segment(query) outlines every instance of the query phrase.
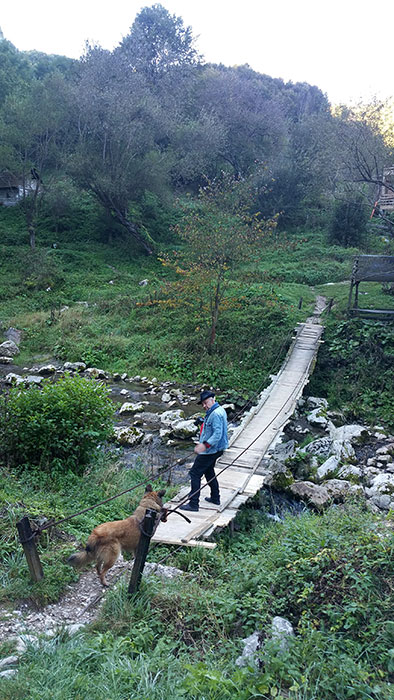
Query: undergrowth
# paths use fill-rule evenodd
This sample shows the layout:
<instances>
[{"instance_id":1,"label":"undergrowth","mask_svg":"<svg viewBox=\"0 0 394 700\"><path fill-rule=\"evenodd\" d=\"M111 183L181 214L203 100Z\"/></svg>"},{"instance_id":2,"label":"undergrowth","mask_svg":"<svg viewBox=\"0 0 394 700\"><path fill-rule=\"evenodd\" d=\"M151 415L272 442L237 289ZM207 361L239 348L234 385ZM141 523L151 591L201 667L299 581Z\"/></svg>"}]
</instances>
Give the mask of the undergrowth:
<instances>
[{"instance_id":1,"label":"undergrowth","mask_svg":"<svg viewBox=\"0 0 394 700\"><path fill-rule=\"evenodd\" d=\"M306 513L297 518L289 516L282 524L268 522L260 511L244 509L239 521L239 531L233 539L222 535L215 550L191 550L174 553L169 562L185 571L181 579L162 581L152 575L145 579L136 598L128 600L125 584L109 593L103 614L95 625L70 638L63 632L56 639L42 640L38 648L29 647L22 660L17 678L4 682L5 698L37 698L47 692L57 700L126 699L153 700L165 697L216 700L227 698L246 700L253 698L289 698L293 700L390 699L389 673L394 669L391 653L393 626L389 618L392 605L392 566L393 542L385 523L355 504L332 508L322 516ZM242 649L242 639L257 629L261 633L262 647L257 660L242 668L236 666L235 661ZM286 616L292 623L296 633L285 650L271 639L270 626L273 615ZM151 551L150 558L158 560L165 548Z\"/></svg>"}]
</instances>

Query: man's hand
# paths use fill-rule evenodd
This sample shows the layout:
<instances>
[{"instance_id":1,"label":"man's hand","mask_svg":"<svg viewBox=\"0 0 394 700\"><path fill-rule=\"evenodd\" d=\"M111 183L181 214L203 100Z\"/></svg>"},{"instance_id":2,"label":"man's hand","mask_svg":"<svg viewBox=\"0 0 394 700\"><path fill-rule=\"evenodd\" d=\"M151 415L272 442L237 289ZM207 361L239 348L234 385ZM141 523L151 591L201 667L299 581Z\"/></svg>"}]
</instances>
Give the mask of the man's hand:
<instances>
[{"instance_id":1,"label":"man's hand","mask_svg":"<svg viewBox=\"0 0 394 700\"><path fill-rule=\"evenodd\" d=\"M205 443L199 443L195 446L194 451L195 453L200 454L205 452L207 448L206 447L204 444Z\"/></svg>"}]
</instances>

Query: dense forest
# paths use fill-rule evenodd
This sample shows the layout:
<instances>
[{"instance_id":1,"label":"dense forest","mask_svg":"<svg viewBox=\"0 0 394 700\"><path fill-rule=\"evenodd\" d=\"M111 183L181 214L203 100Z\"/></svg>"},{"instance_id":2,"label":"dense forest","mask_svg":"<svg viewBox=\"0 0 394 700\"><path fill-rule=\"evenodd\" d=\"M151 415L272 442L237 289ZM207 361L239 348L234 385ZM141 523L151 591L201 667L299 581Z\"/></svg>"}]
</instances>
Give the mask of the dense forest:
<instances>
[{"instance_id":1,"label":"dense forest","mask_svg":"<svg viewBox=\"0 0 394 700\"><path fill-rule=\"evenodd\" d=\"M347 465L352 495L315 511L268 487L241 508L233 530L214 535L215 549L156 547L148 557L178 568L175 580L149 576L136 598L129 600L123 579L107 596L92 625L55 628L53 635L23 636L23 617L34 613L46 632L52 623L50 606L70 590L77 590L73 613L84 607L80 576L65 562L99 522L128 517L143 495L141 484L151 479L172 498L180 486L163 476L159 438L131 463L122 461L124 449L113 442L114 409L107 384L68 375L23 387L22 377L5 380L11 362L13 371L36 374L42 364L81 363L119 387L145 375L142 399L177 382L186 395L210 387L239 414L250 408L284 362L296 326L312 314L318 294L326 299L324 340L302 401L317 400L337 426L361 421L370 431L371 444L357 443L357 456L376 476L379 448L387 482L392 481L394 446L394 326L386 319L349 318L346 312L352 266L355 254L394 255L394 215L380 210L377 202L385 168L394 165L394 115L392 101L332 106L319 87L270 77L248 67L207 63L197 51L192 29L158 3L141 10L119 45L111 51L89 44L80 60L33 51L20 51L0 33L0 333L11 331L20 343L14 358L0 357L0 583L0 658L0 695L7 700L132 700L190 699L390 700L392 688L392 504L380 510L355 493L361 488L355 452ZM43 580L32 584L15 525L26 513L33 523L62 523L42 532L37 545L45 573ZM361 293L364 306L393 309L394 283L369 283ZM313 482L324 460L302 452L313 437L309 433L285 468L297 474L306 469ZM295 632L285 644L271 637L272 616L286 616ZM244 664L238 662L245 638L259 630L260 655ZM14 626L23 642L3 633Z\"/></svg>"},{"instance_id":2,"label":"dense forest","mask_svg":"<svg viewBox=\"0 0 394 700\"><path fill-rule=\"evenodd\" d=\"M288 83L254 71L246 65L235 67L207 64L196 52L191 28L158 4L140 12L122 43L111 52L91 45L79 61L32 51L22 53L4 38L0 44L0 130L1 136L0 169L3 181L21 181L24 193L23 209L32 247L45 218L60 233L74 231L83 203L96 202L103 235L109 241L119 235L134 241L147 254L169 239L174 206L174 196L195 195L202 186L227 172L237 179L253 178L251 209L264 217L278 216L278 228L326 224L338 208L351 207L356 201L360 219L370 215L384 166L391 163L393 143L392 127L386 105L377 103L351 108L343 106L334 110L319 88L305 83ZM331 234L347 244L355 243L363 221L357 221L355 227Z\"/></svg>"}]
</instances>

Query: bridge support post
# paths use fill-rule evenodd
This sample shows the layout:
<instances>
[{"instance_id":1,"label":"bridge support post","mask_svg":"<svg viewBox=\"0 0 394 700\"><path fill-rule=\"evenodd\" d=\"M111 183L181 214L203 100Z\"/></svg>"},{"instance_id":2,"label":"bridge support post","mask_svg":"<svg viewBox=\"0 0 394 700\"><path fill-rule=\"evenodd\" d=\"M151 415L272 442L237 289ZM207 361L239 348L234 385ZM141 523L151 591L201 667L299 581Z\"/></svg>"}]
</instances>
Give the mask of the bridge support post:
<instances>
[{"instance_id":1,"label":"bridge support post","mask_svg":"<svg viewBox=\"0 0 394 700\"><path fill-rule=\"evenodd\" d=\"M141 525L141 532L133 567L128 588L128 595L131 597L139 588L151 538L153 534L156 515L156 511L147 508L144 519Z\"/></svg>"}]
</instances>

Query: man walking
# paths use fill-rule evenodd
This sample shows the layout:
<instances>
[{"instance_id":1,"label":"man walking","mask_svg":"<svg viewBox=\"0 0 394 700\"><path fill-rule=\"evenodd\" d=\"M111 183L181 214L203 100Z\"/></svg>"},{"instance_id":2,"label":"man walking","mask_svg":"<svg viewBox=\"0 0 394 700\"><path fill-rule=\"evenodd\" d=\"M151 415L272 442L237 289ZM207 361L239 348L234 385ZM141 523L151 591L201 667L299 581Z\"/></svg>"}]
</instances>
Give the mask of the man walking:
<instances>
[{"instance_id":1,"label":"man walking","mask_svg":"<svg viewBox=\"0 0 394 700\"><path fill-rule=\"evenodd\" d=\"M199 511L199 501L202 475L204 475L209 484L211 496L204 499L216 505L220 505L219 485L215 475L214 466L216 461L228 446L227 427L227 418L226 411L215 400L215 392L205 390L201 393L199 402L203 407L206 413L201 432L199 442L193 450L197 455L189 473L191 478L191 488L189 503L179 507L183 510L192 511Z\"/></svg>"}]
</instances>

